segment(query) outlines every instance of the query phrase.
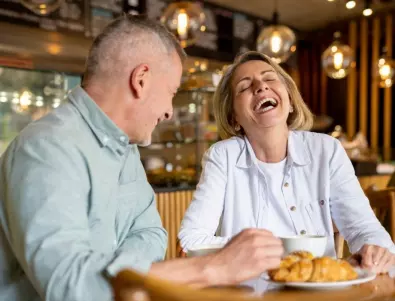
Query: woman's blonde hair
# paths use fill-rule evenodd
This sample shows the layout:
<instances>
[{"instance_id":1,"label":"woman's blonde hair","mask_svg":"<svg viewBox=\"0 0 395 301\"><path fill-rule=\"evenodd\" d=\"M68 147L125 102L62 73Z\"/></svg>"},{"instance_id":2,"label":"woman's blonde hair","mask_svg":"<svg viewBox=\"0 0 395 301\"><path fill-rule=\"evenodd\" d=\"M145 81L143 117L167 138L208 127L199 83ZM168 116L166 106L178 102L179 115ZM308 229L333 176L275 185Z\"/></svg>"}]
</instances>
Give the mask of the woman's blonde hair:
<instances>
[{"instance_id":1,"label":"woman's blonde hair","mask_svg":"<svg viewBox=\"0 0 395 301\"><path fill-rule=\"evenodd\" d=\"M243 135L243 131L235 131L235 120L233 106L232 79L235 71L239 66L248 61L257 60L263 61L270 65L273 68L285 85L289 95L291 104L293 107L293 112L289 114L287 121L288 128L292 130L307 130L311 129L313 122L313 115L303 100L294 81L278 64L274 62L267 56L261 53L253 51L249 51L237 57L236 58L233 64L226 68L215 92L213 101L214 105L214 113L218 128L219 136L223 139L227 139L235 136L239 136Z\"/></svg>"}]
</instances>

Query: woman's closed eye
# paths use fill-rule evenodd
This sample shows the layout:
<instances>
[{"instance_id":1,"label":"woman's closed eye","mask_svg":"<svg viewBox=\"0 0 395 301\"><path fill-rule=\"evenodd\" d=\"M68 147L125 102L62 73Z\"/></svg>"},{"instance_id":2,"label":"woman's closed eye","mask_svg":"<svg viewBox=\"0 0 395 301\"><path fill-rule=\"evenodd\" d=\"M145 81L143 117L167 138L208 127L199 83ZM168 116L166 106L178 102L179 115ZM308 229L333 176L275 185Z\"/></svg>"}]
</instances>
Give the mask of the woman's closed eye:
<instances>
[{"instance_id":1,"label":"woman's closed eye","mask_svg":"<svg viewBox=\"0 0 395 301\"><path fill-rule=\"evenodd\" d=\"M247 90L247 88L248 90L251 85L247 85L249 86L244 86L240 87L239 92L240 93L241 93Z\"/></svg>"}]
</instances>

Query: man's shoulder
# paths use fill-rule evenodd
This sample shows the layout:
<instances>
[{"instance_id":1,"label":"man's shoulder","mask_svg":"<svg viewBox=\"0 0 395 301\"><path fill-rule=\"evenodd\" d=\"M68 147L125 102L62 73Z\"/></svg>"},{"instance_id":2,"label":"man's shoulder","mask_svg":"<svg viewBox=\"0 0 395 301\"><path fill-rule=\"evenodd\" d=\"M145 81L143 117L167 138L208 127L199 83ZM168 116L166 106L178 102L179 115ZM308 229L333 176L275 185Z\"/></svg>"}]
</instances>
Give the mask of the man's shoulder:
<instances>
[{"instance_id":1,"label":"man's shoulder","mask_svg":"<svg viewBox=\"0 0 395 301\"><path fill-rule=\"evenodd\" d=\"M22 148L37 152L45 152L43 153L54 151L57 147L62 148L70 148L74 145L78 145L77 140L78 127L81 122L77 112L71 105L67 103L60 108L49 113L45 116L27 125L11 143L7 150L12 148L14 152Z\"/></svg>"}]
</instances>

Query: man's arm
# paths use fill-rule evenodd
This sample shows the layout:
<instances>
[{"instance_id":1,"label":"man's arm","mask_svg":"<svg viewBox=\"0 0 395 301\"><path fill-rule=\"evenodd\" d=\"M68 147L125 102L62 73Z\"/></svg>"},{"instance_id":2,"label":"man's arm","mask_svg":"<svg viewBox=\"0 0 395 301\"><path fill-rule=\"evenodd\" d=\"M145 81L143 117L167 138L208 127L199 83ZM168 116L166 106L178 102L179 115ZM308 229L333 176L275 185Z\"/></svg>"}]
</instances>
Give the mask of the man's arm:
<instances>
[{"instance_id":1,"label":"man's arm","mask_svg":"<svg viewBox=\"0 0 395 301\"><path fill-rule=\"evenodd\" d=\"M169 261L154 263L151 268L149 274L172 281L189 285L196 287L203 287L221 285L233 285L257 277L264 272L279 266L283 252L283 248L280 240L267 231L259 229L247 229L237 235L222 249L217 253L199 257L176 259Z\"/></svg>"},{"instance_id":2,"label":"man's arm","mask_svg":"<svg viewBox=\"0 0 395 301\"><path fill-rule=\"evenodd\" d=\"M89 205L87 201L90 187L87 177L83 177L85 164L84 159L74 146L64 141L59 141L52 137L29 137L27 141L13 143L13 148L8 151L2 165L4 208L5 224L9 234L8 239L16 256L24 271L43 300L64 301L111 300L111 288L103 274L107 267L128 267L141 271L148 270L151 262L142 261L127 250L115 254L111 252L103 253L92 249L90 242L90 234L87 214Z\"/></svg>"},{"instance_id":3,"label":"man's arm","mask_svg":"<svg viewBox=\"0 0 395 301\"><path fill-rule=\"evenodd\" d=\"M133 224L121 246L116 251L117 258L111 265L107 267L107 271L111 276L115 276L118 271L125 268L125 263L138 261L140 266L145 271L149 270L151 263L163 260L166 253L167 245L167 234L162 224L156 205L154 193L152 189L147 182L147 189L150 189L151 193L151 198L147 208L144 208L143 212L135 218ZM131 256L131 260L127 259Z\"/></svg>"}]
</instances>

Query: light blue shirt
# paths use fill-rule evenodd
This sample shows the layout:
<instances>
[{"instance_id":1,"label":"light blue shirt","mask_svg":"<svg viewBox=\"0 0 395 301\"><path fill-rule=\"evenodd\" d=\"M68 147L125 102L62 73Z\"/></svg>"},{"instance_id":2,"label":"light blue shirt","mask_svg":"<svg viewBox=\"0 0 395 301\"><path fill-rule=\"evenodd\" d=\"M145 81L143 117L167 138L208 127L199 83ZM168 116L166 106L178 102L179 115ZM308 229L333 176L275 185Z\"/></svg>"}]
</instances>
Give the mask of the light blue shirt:
<instances>
[{"instance_id":1,"label":"light blue shirt","mask_svg":"<svg viewBox=\"0 0 395 301\"><path fill-rule=\"evenodd\" d=\"M234 137L214 144L206 153L203 160L203 171L193 199L184 217L179 235L182 247L185 251L198 244L224 244L245 228L258 228L270 230L275 236L310 235L324 235L328 237L325 255L335 256L334 234L333 221L345 238L352 253L358 252L364 244L372 244L387 248L395 254L395 247L389 235L377 219L360 185L348 156L339 141L327 135L300 131L291 131L289 135L286 165L275 172L269 172L267 164L264 173L247 138Z\"/></svg>"},{"instance_id":2,"label":"light blue shirt","mask_svg":"<svg viewBox=\"0 0 395 301\"><path fill-rule=\"evenodd\" d=\"M27 126L11 144L0 160L0 300L97 301L112 299L111 287L107 278L128 267L146 273L153 262L163 260L167 244L167 234L162 225L155 203L154 193L146 178L137 147L128 143L128 137L99 108L82 88L78 87L70 93L68 102L43 118Z\"/></svg>"}]
</instances>

